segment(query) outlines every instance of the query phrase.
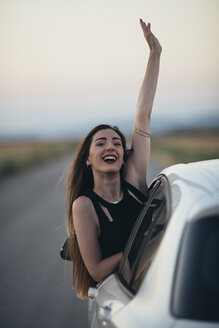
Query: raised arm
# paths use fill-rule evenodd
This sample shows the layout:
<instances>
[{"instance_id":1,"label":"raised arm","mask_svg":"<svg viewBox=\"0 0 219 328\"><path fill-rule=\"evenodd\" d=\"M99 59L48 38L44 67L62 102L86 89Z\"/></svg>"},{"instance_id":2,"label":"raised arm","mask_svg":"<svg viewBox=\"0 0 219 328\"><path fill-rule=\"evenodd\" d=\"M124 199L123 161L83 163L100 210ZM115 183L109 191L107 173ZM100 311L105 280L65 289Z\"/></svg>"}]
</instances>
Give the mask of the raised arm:
<instances>
[{"instance_id":1,"label":"raised arm","mask_svg":"<svg viewBox=\"0 0 219 328\"><path fill-rule=\"evenodd\" d=\"M153 104L156 91L159 69L160 57L162 49L160 43L151 31L150 23L147 24L140 19L140 23L146 40L150 50L149 58L145 74L138 98L136 115L134 123L132 139L132 151L128 158L126 168L124 172L124 178L139 189L144 192L147 186L146 183L146 176L150 153L150 136L151 132L150 125L150 121Z\"/></svg>"}]
</instances>

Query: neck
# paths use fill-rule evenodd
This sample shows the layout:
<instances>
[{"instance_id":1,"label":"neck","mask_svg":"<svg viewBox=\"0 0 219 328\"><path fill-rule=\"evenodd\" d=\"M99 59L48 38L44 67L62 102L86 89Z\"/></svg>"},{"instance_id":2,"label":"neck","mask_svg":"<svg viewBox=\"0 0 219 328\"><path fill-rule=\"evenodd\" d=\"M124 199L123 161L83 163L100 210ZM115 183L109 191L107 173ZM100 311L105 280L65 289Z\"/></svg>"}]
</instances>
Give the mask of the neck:
<instances>
[{"instance_id":1,"label":"neck","mask_svg":"<svg viewBox=\"0 0 219 328\"><path fill-rule=\"evenodd\" d=\"M94 175L94 192L107 201L112 202L117 202L121 200L122 196L121 184L120 173L116 174L112 174Z\"/></svg>"}]
</instances>

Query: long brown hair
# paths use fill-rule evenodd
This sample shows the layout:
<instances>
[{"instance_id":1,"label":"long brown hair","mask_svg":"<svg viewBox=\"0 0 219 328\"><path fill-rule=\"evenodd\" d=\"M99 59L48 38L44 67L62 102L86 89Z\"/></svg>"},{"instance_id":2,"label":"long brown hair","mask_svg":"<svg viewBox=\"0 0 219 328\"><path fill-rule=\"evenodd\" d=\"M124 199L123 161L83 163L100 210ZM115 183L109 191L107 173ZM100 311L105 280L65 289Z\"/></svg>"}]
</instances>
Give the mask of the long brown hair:
<instances>
[{"instance_id":1,"label":"long brown hair","mask_svg":"<svg viewBox=\"0 0 219 328\"><path fill-rule=\"evenodd\" d=\"M124 163L126 160L127 155L126 144L126 140L124 136L121 132L117 127L104 124L101 124L92 129L83 140L78 147L76 152L72 163L69 169L66 188L66 205L68 220L68 230L69 236L67 248L68 255L72 258L73 262L73 287L77 287L77 293L78 297L83 298L88 298L88 290L90 286L94 286L98 283L91 277L85 265L81 256L73 224L72 206L74 201L79 197L83 195L88 191L93 189L94 185L92 170L87 167L86 162L89 155L90 146L92 141L93 135L97 132L101 130L107 129L111 129L115 131L121 138L122 144L124 151Z\"/></svg>"}]
</instances>

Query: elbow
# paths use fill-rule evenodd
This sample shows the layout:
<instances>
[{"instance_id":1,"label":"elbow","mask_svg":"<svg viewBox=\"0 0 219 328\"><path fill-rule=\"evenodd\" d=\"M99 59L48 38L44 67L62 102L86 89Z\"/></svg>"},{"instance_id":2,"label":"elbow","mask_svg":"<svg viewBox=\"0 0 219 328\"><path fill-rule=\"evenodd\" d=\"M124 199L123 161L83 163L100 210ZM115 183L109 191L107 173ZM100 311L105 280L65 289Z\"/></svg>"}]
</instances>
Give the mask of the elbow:
<instances>
[{"instance_id":1,"label":"elbow","mask_svg":"<svg viewBox=\"0 0 219 328\"><path fill-rule=\"evenodd\" d=\"M102 280L98 274L91 274L91 277L98 283L103 280L103 278Z\"/></svg>"},{"instance_id":2,"label":"elbow","mask_svg":"<svg viewBox=\"0 0 219 328\"><path fill-rule=\"evenodd\" d=\"M89 272L92 278L97 282L103 281L102 280L106 277L104 276L99 272L96 270Z\"/></svg>"},{"instance_id":3,"label":"elbow","mask_svg":"<svg viewBox=\"0 0 219 328\"><path fill-rule=\"evenodd\" d=\"M97 282L99 282L106 278L108 274L105 273L107 272L103 272L99 266L98 268L98 264L96 267L89 270L89 272L92 278Z\"/></svg>"}]
</instances>

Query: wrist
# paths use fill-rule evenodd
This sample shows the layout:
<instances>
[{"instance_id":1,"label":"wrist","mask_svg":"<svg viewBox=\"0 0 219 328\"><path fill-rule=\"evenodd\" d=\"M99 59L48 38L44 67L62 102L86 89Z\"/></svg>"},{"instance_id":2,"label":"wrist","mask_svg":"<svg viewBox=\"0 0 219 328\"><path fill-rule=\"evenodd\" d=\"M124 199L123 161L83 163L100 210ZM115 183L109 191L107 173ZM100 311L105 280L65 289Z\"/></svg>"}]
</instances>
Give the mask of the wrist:
<instances>
[{"instance_id":1,"label":"wrist","mask_svg":"<svg viewBox=\"0 0 219 328\"><path fill-rule=\"evenodd\" d=\"M150 51L150 56L157 58L160 58L162 50L162 48L160 47L158 48L152 48Z\"/></svg>"},{"instance_id":2,"label":"wrist","mask_svg":"<svg viewBox=\"0 0 219 328\"><path fill-rule=\"evenodd\" d=\"M155 61L159 61L160 60L161 52L155 50L151 50L149 55L149 59L150 58Z\"/></svg>"}]
</instances>

